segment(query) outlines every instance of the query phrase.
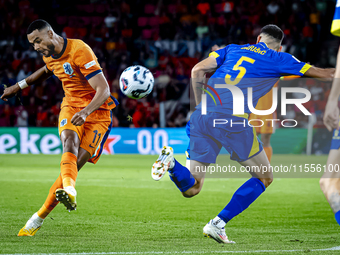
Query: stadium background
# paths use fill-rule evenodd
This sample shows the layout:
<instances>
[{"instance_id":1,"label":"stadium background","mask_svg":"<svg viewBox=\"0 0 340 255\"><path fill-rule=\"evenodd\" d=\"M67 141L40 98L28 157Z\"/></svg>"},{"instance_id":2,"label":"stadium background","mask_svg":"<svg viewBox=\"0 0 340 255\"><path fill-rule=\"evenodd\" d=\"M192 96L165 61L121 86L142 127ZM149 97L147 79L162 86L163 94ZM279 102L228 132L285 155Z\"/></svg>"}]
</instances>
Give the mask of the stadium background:
<instances>
[{"instance_id":1,"label":"stadium background","mask_svg":"<svg viewBox=\"0 0 340 255\"><path fill-rule=\"evenodd\" d=\"M157 183L150 176L150 168L157 155L103 155L97 165L86 164L77 178L78 210L71 213L66 212L64 207L59 205L45 221L43 226L33 238L20 238L15 235L27 220L42 204L51 185L59 174L60 155L31 155L36 153L59 154L61 150L56 124L60 101L63 95L60 82L53 77L45 82L32 86L19 96L23 106L13 98L8 104L0 100L0 154L0 171L0 254L52 254L56 255L67 254L198 254L312 254L333 255L339 253L339 227L316 178L277 178L264 194L247 210L227 224L227 233L230 239L236 241L236 245L222 245L201 236L203 226L222 209L245 179L228 174L228 178L208 178L201 194L191 199L183 198L167 176ZM323 67L334 67L339 40L329 33L335 1L286 0L184 1L94 1L52 0L38 1L0 0L0 83L12 84L28 75L43 64L41 58L28 44L26 30L29 23L36 18L46 19L57 32L75 38L81 38L94 49L109 81L112 92L122 104L115 111L116 121L106 149L110 152L154 154L165 140L183 155L175 155L178 162L185 164L184 150L188 142L183 127L188 115L188 79L191 67L200 59L206 57L214 44L254 42L260 28L267 23L274 23L285 29L284 49L302 60ZM274 153L272 160L274 166L326 164L327 155L317 157L302 155L306 146L308 121L291 108L289 114L300 119L300 128L289 129L279 128L272 138ZM143 64L152 70L156 78L155 92L143 101L130 100L119 94L117 78L124 68L133 64ZM311 80L307 85L314 97L306 107L316 115L313 153L328 152L330 135L322 126L321 119L330 84L315 85ZM166 123L161 123L159 116L164 106ZM132 123L127 121L127 114L135 117ZM295 155L279 155L279 153L298 153Z\"/></svg>"},{"instance_id":2,"label":"stadium background","mask_svg":"<svg viewBox=\"0 0 340 255\"><path fill-rule=\"evenodd\" d=\"M0 45L1 60L0 65L0 82L4 84L12 84L26 77L44 64L40 55L29 45L26 35L26 29L33 20L40 18L47 20L57 33L65 37L82 39L91 46L97 56L110 85L112 94L119 100L120 104L114 111L114 127L106 147L105 153L127 153L156 154L165 143L174 146L176 152L182 152L186 149L187 139L183 128L190 116L189 97L189 81L191 68L200 60L207 57L213 45L254 43L262 26L273 23L281 27L285 34L283 49L301 60L320 67L334 67L339 40L329 33L335 5L335 1L226 1L222 0L210 1L172 1L168 0L140 1L75 1L1 0L0 5L0 20L1 24ZM0 101L0 128L0 141L0 153L59 153L61 147L56 128L60 105L63 95L61 84L57 78L53 77L42 83L23 90L19 98L13 98L7 103ZM315 115L312 153L327 153L329 149L331 134L325 130L322 121L322 115L330 89L330 84L311 81L307 82L296 81L295 86L307 86L312 95L312 100L304 105ZM155 87L153 93L145 99L136 101L125 97L119 91L118 79L121 72L127 67L136 64L144 65L151 70L155 78ZM308 118L295 108L288 108L288 117L298 119L299 128L289 129L278 129L272 139L274 153L303 153L306 149ZM132 123L127 119L128 114L133 117ZM292 137L287 142L287 136Z\"/></svg>"}]
</instances>

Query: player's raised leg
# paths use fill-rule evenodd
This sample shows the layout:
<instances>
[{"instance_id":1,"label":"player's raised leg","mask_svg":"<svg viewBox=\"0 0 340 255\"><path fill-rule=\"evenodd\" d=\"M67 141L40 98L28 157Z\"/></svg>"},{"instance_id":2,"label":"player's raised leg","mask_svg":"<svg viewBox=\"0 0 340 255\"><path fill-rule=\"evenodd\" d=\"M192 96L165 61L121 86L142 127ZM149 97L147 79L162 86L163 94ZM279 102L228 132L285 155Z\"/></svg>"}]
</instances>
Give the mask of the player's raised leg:
<instances>
[{"instance_id":1,"label":"player's raised leg","mask_svg":"<svg viewBox=\"0 0 340 255\"><path fill-rule=\"evenodd\" d=\"M335 216L336 221L340 226L340 173L334 169L339 169L340 164L339 160L340 156L340 149L331 149L328 156L327 165L327 172L325 172L320 180L320 185L321 189L325 196Z\"/></svg>"},{"instance_id":2,"label":"player's raised leg","mask_svg":"<svg viewBox=\"0 0 340 255\"><path fill-rule=\"evenodd\" d=\"M168 170L171 179L176 185L181 192L184 197L190 198L198 194L202 189L205 177L205 171L200 171L198 170L211 165L208 163L204 163L194 160L187 159L186 167L182 165L174 159L173 155L173 151L171 147L167 147L165 146L160 154L159 158L157 160L153 165L151 173L152 177L156 180L160 180ZM211 224L211 220L204 229L204 235L212 238L218 242L223 243L235 243L229 240L226 234L224 227L221 228Z\"/></svg>"},{"instance_id":3,"label":"player's raised leg","mask_svg":"<svg viewBox=\"0 0 340 255\"><path fill-rule=\"evenodd\" d=\"M199 193L203 185L204 179L204 173L196 172L193 170L197 167L200 168L201 166L210 165L196 161L191 160L187 160L186 166L184 166L175 159L173 155L173 148L165 145L160 153L159 157L153 165L151 171L151 175L154 180L160 180L164 176L166 172L169 172L170 179L172 180L185 197L191 197Z\"/></svg>"}]
</instances>

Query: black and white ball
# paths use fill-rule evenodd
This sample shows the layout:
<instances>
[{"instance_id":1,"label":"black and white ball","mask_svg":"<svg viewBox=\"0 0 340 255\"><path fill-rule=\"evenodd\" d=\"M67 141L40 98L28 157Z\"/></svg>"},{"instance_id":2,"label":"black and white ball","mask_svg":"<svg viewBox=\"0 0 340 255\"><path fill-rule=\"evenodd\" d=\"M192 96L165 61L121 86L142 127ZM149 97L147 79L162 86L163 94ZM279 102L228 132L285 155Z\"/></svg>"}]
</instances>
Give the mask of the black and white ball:
<instances>
[{"instance_id":1,"label":"black and white ball","mask_svg":"<svg viewBox=\"0 0 340 255\"><path fill-rule=\"evenodd\" d=\"M140 99L145 97L150 94L153 88L154 84L154 78L150 70L144 67L139 65L134 65L136 66L131 66L125 69L122 73L119 80L120 88L123 94L130 98L136 99Z\"/></svg>"}]
</instances>

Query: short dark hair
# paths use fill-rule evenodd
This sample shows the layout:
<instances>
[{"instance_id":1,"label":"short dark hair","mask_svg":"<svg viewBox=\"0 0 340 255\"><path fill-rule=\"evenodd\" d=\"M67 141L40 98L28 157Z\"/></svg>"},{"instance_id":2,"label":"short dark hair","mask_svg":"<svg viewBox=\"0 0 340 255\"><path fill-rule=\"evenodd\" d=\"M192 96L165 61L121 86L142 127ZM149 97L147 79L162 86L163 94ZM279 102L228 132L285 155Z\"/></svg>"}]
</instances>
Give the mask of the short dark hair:
<instances>
[{"instance_id":1,"label":"short dark hair","mask_svg":"<svg viewBox=\"0 0 340 255\"><path fill-rule=\"evenodd\" d=\"M45 28L47 27L51 27L49 23L44 20L40 19L36 19L38 20L33 21L29 26L27 30L27 34L31 34L33 31L37 29L39 31L40 31Z\"/></svg>"},{"instance_id":2,"label":"short dark hair","mask_svg":"<svg viewBox=\"0 0 340 255\"><path fill-rule=\"evenodd\" d=\"M264 26L261 30L260 34L262 34L262 33L272 37L277 40L281 43L284 37L284 33L283 32L278 26L271 24Z\"/></svg>"}]
</instances>

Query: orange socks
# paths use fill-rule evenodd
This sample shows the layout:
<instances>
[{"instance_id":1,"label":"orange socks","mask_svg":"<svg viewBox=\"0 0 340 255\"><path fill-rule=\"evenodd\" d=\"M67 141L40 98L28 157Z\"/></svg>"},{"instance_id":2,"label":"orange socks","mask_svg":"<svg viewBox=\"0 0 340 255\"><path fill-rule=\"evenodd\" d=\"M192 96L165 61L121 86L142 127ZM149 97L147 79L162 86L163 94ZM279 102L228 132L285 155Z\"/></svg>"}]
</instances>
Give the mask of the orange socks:
<instances>
[{"instance_id":1,"label":"orange socks","mask_svg":"<svg viewBox=\"0 0 340 255\"><path fill-rule=\"evenodd\" d=\"M272 147L270 146L268 147L263 147L264 150L266 154L269 161L270 162L271 162L271 158L273 153Z\"/></svg>"},{"instance_id":2,"label":"orange socks","mask_svg":"<svg viewBox=\"0 0 340 255\"><path fill-rule=\"evenodd\" d=\"M61 164L60 163L61 169L61 173L55 182L50 189L46 200L45 201L44 205L41 207L37 213L40 218L45 219L48 214L52 211L59 202L55 198L55 193L56 189L71 186L75 187L75 183L77 176L78 172L77 165L77 157L73 154L69 152L67 152L62 155Z\"/></svg>"},{"instance_id":3,"label":"orange socks","mask_svg":"<svg viewBox=\"0 0 340 255\"><path fill-rule=\"evenodd\" d=\"M55 182L50 189L46 200L45 201L44 205L41 207L37 213L40 218L45 219L46 217L54 208L54 207L60 202L55 199L55 190L63 187L61 175L59 175L59 176Z\"/></svg>"},{"instance_id":4,"label":"orange socks","mask_svg":"<svg viewBox=\"0 0 340 255\"><path fill-rule=\"evenodd\" d=\"M71 186L75 187L75 182L78 174L77 163L77 157L73 154L69 152L67 152L62 155L60 166L61 166L61 172L63 187Z\"/></svg>"}]
</instances>

